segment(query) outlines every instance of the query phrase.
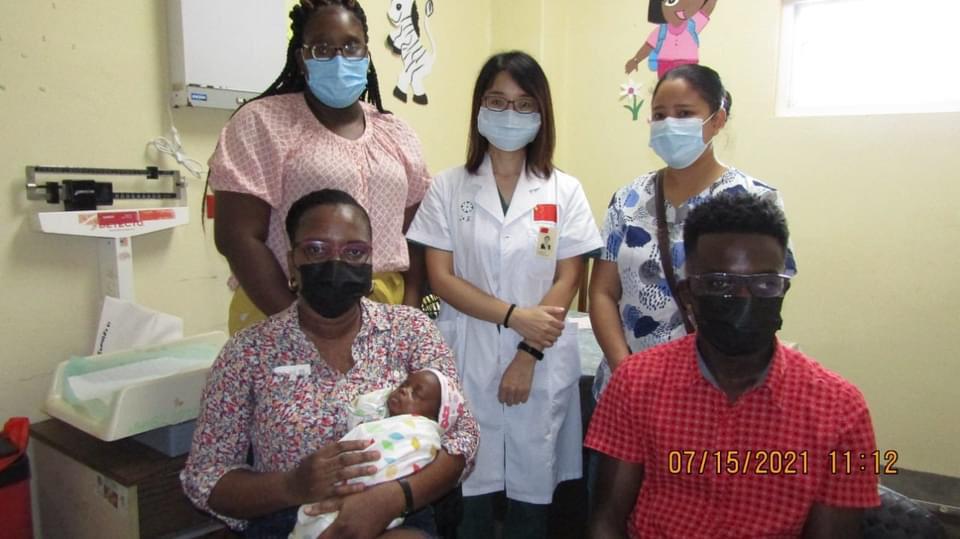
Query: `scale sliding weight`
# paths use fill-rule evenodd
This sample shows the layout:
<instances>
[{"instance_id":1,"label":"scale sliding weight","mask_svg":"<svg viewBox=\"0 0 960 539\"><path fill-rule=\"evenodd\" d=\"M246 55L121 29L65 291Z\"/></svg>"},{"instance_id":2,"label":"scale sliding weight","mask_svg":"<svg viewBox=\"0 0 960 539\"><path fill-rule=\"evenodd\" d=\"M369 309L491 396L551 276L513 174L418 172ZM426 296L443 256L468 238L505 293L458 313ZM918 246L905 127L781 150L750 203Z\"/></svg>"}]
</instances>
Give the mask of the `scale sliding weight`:
<instances>
[{"instance_id":1,"label":"scale sliding weight","mask_svg":"<svg viewBox=\"0 0 960 539\"><path fill-rule=\"evenodd\" d=\"M46 233L100 238L98 249L99 255L101 287L103 294L130 301L134 299L132 248L132 237L172 228L189 223L185 182L178 171L161 170L154 166L141 169L122 169L44 166L26 166L27 199L45 201L49 204L63 204L63 211L37 212L32 220L33 228ZM154 192L130 192L114 191L112 182L103 182L96 179L104 176L136 178L171 182L171 190ZM99 209L111 205L116 200L156 200L165 203L159 207L128 209ZM55 181L38 182L40 176L57 177Z\"/></svg>"}]
</instances>

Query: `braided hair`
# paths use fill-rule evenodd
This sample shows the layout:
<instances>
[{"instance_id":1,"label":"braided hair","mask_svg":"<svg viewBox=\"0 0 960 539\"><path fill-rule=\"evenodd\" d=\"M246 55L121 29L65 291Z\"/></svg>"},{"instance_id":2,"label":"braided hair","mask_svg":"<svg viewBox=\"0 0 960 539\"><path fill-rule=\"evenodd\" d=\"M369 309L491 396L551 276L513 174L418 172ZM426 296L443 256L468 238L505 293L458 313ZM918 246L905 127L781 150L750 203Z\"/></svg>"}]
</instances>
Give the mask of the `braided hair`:
<instances>
[{"instance_id":1,"label":"braided hair","mask_svg":"<svg viewBox=\"0 0 960 539\"><path fill-rule=\"evenodd\" d=\"M357 0L302 0L299 4L295 5L290 13L292 36L288 45L286 63L280 75L266 90L252 101L265 97L306 91L306 83L297 63L297 58L301 53L303 43L303 36L306 24L312 14L319 8L329 6L338 6L350 12L359 19L363 28L365 43L369 44L369 35L367 19L364 11ZM360 99L372 104L382 113L390 113L383 108L377 72L371 59L367 76L367 87L361 95Z\"/></svg>"},{"instance_id":2,"label":"braided hair","mask_svg":"<svg viewBox=\"0 0 960 539\"><path fill-rule=\"evenodd\" d=\"M288 46L286 63L280 75L263 93L240 106L234 114L244 105L265 97L306 91L306 82L297 62L297 55L301 54L304 29L309 18L317 8L328 6L340 6L355 15L360 21L363 28L365 43L369 44L369 35L367 19L364 11L357 0L301 0L290 12L292 36ZM372 104L382 113L390 114L383 108L377 73L371 59L367 76L367 87L359 98ZM201 226L205 231L205 220L210 171L208 169L201 206Z\"/></svg>"}]
</instances>

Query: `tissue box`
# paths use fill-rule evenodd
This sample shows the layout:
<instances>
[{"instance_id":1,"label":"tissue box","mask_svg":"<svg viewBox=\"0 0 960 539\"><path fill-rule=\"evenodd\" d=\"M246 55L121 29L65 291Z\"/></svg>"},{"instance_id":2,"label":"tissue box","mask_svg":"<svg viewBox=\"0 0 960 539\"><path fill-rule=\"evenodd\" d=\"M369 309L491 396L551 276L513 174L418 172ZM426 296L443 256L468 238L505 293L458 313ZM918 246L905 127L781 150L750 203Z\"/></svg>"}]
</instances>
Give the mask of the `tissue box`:
<instances>
[{"instance_id":1,"label":"tissue box","mask_svg":"<svg viewBox=\"0 0 960 539\"><path fill-rule=\"evenodd\" d=\"M103 441L112 441L153 430L190 421L198 416L202 391L209 369L227 338L223 332L213 332L159 345L95 356L73 358L58 365L45 405L45 412ZM139 364L156 366L169 359L176 367L176 372L162 374L163 370L152 369L154 378L119 385L113 373L131 376ZM71 377L80 377L88 387L102 384L111 388L109 392L92 398L85 391L80 398L71 385Z\"/></svg>"}]
</instances>

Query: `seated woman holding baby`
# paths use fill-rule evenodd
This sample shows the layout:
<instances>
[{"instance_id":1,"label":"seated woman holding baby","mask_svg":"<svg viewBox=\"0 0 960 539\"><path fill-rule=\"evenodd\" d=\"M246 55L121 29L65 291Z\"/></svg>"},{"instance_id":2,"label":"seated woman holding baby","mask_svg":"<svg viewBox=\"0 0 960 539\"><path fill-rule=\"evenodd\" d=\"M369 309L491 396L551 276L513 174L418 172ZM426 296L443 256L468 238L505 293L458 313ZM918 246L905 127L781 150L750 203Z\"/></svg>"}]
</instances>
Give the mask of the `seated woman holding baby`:
<instances>
[{"instance_id":1,"label":"seated woman holding baby","mask_svg":"<svg viewBox=\"0 0 960 539\"><path fill-rule=\"evenodd\" d=\"M370 221L364 209L348 193L324 189L301 198L291 208L285 221L291 248L288 255L291 288L299 297L289 308L235 335L225 346L209 375L190 455L181 476L185 492L194 503L250 537L285 537L296 525L298 506L308 505L310 515L338 512L320 538L345 537L423 538L435 535L429 503L449 492L469 469L478 445L479 429L469 410L460 408L457 420L442 429L439 453L414 474L383 482L364 480L377 476L382 447L370 440L344 438L349 429L348 420L362 394L399 388L411 373L431 368L442 375L459 392L453 357L432 322L423 313L407 307L375 303L363 298L371 290L373 257ZM397 516L404 519L399 528L386 529Z\"/></svg>"}]
</instances>

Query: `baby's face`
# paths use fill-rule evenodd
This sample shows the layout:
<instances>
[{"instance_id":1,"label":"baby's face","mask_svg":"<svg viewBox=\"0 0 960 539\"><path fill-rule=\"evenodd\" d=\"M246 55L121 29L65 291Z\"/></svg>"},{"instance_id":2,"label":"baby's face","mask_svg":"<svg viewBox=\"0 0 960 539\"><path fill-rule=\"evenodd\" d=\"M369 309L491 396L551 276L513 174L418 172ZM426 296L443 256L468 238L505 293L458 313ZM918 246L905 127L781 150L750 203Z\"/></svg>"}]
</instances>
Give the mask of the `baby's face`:
<instances>
[{"instance_id":1,"label":"baby's face","mask_svg":"<svg viewBox=\"0 0 960 539\"><path fill-rule=\"evenodd\" d=\"M441 398L441 387L436 375L428 371L420 371L409 375L401 385L389 395L387 403L390 416L406 414L414 414L437 420Z\"/></svg>"}]
</instances>

